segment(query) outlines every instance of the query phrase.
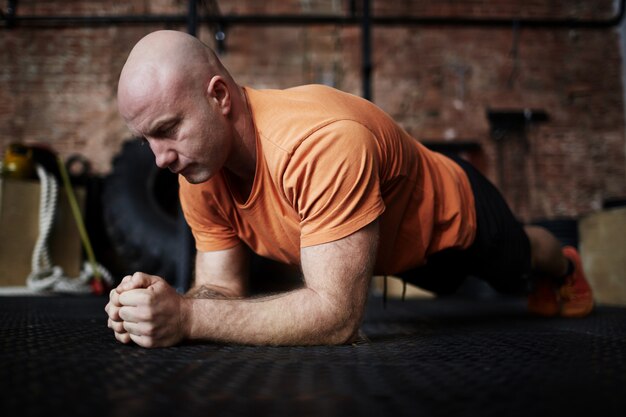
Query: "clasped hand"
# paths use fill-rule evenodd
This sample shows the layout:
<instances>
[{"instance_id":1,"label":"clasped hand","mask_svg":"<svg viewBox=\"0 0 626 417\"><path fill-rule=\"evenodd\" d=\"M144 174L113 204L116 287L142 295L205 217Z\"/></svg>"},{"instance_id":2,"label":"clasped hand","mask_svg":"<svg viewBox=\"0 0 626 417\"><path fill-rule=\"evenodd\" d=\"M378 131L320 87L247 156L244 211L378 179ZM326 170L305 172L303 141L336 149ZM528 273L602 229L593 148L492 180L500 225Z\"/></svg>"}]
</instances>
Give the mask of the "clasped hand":
<instances>
[{"instance_id":1,"label":"clasped hand","mask_svg":"<svg viewBox=\"0 0 626 417\"><path fill-rule=\"evenodd\" d=\"M132 341L143 347L165 347L174 345L185 338L184 318L182 312L183 297L178 294L165 280L159 277L138 272L124 278L118 287L110 291L110 299L104 310L108 313L108 327L112 329L117 340L126 344Z\"/></svg>"}]
</instances>

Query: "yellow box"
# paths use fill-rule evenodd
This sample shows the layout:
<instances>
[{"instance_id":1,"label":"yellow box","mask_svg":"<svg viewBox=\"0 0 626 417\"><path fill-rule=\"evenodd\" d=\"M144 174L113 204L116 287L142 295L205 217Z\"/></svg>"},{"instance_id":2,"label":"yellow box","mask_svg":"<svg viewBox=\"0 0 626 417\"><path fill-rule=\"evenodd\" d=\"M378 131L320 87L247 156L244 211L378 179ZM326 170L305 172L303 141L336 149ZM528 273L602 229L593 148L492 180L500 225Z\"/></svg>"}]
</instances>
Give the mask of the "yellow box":
<instances>
[{"instance_id":1,"label":"yellow box","mask_svg":"<svg viewBox=\"0 0 626 417\"><path fill-rule=\"evenodd\" d=\"M39 208L41 188L39 181L22 180L5 178L0 181L0 286L26 286L26 279L31 271L31 261L33 252L39 233ZM52 264L61 266L67 276L74 277L79 275L82 257L80 236L64 189L59 187L57 202L58 208L49 241ZM85 190L77 186L74 190L81 209L84 210Z\"/></svg>"},{"instance_id":2,"label":"yellow box","mask_svg":"<svg viewBox=\"0 0 626 417\"><path fill-rule=\"evenodd\" d=\"M594 213L585 217L579 222L580 250L583 266L587 277L594 291L594 297L597 302L603 304L626 306L626 207L621 207Z\"/></svg>"}]
</instances>

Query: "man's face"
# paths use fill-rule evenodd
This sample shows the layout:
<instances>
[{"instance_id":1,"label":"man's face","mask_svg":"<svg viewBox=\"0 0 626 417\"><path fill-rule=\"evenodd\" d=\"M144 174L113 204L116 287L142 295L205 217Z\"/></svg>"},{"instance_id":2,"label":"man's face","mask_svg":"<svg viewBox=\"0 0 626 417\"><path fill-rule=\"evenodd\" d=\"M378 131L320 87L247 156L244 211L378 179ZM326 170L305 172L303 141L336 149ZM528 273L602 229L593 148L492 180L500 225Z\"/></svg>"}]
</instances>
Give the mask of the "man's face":
<instances>
[{"instance_id":1,"label":"man's face","mask_svg":"<svg viewBox=\"0 0 626 417\"><path fill-rule=\"evenodd\" d=\"M231 131L227 120L221 113L216 101L204 91L192 88L183 81L151 90L139 97L134 97L129 111L122 112L129 128L138 136L143 138L149 145L155 156L156 164L161 168L167 168L174 173L182 175L191 183L200 183L206 181L218 172L224 165L230 151Z\"/></svg>"}]
</instances>

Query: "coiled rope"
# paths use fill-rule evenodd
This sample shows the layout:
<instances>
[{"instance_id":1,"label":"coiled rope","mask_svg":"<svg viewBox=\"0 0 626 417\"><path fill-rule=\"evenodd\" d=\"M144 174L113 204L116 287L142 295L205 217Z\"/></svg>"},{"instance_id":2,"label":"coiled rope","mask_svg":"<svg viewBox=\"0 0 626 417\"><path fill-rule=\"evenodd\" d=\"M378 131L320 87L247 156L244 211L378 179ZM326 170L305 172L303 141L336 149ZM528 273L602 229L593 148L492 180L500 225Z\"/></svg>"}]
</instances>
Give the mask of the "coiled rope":
<instances>
[{"instance_id":1,"label":"coiled rope","mask_svg":"<svg viewBox=\"0 0 626 417\"><path fill-rule=\"evenodd\" d=\"M34 248L31 260L31 272L27 278L27 286L31 289L38 292L87 293L92 292L91 281L96 278L101 278L110 286L114 283L108 270L100 264L90 260L83 263L83 267L78 277L72 278L65 275L62 268L52 264L49 251L49 240L56 213L58 194L58 185L56 179L41 166L37 165L37 174L41 183L41 196L39 210L39 235Z\"/></svg>"}]
</instances>

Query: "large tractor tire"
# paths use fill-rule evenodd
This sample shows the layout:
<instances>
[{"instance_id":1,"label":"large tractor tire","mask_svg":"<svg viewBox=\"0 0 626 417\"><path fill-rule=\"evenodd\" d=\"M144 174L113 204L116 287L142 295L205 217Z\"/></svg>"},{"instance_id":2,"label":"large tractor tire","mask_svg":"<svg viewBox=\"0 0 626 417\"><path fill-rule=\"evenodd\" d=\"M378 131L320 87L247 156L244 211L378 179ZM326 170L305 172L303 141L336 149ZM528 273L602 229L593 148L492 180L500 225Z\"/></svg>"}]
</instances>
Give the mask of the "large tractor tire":
<instances>
[{"instance_id":1,"label":"large tractor tire","mask_svg":"<svg viewBox=\"0 0 626 417\"><path fill-rule=\"evenodd\" d=\"M102 197L103 213L106 231L114 250L123 263L125 275L138 271L161 276L173 285L178 282L180 272L179 268L181 261L189 262L188 246L181 244L181 212L179 206L177 176L166 170L159 169L155 164L153 155L148 146L142 146L138 139L124 142L121 152L114 158L112 172L104 180Z\"/></svg>"}]
</instances>

